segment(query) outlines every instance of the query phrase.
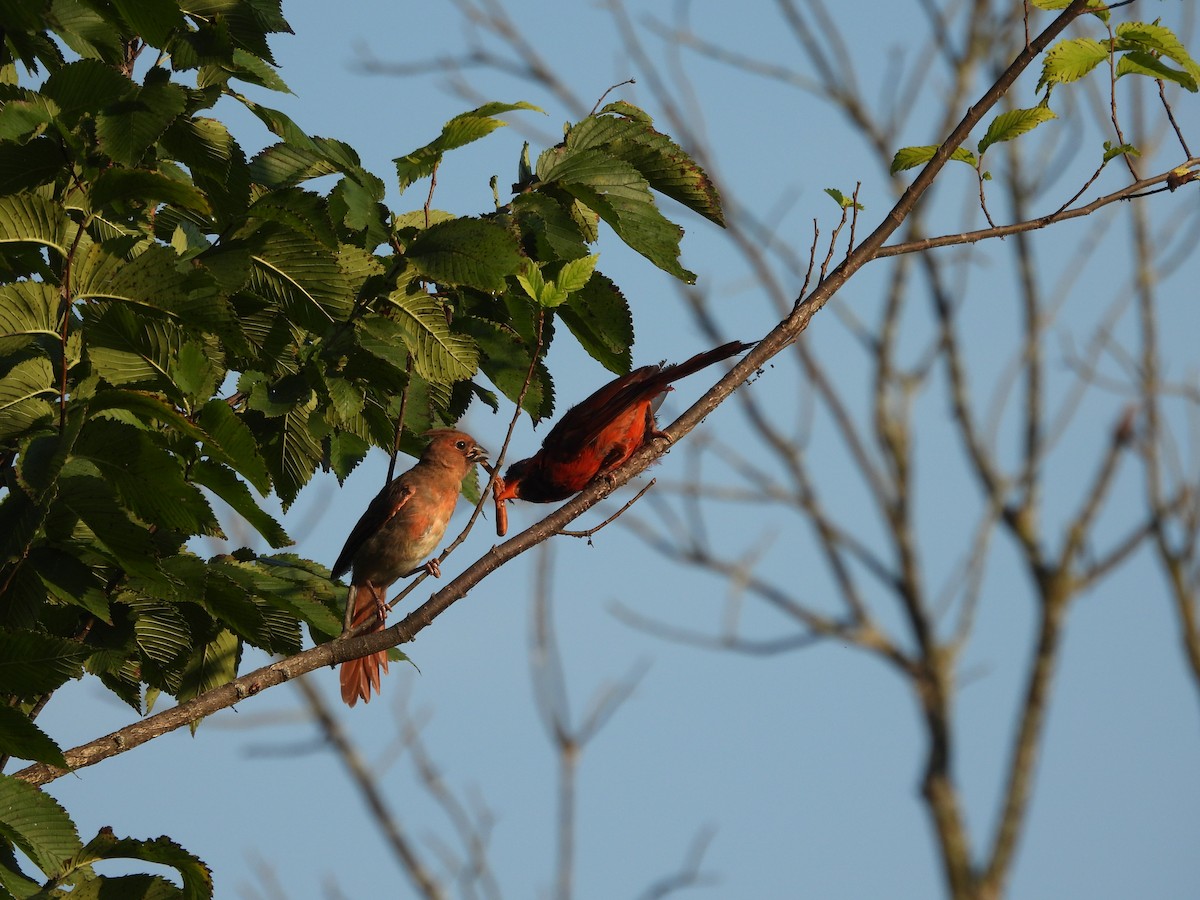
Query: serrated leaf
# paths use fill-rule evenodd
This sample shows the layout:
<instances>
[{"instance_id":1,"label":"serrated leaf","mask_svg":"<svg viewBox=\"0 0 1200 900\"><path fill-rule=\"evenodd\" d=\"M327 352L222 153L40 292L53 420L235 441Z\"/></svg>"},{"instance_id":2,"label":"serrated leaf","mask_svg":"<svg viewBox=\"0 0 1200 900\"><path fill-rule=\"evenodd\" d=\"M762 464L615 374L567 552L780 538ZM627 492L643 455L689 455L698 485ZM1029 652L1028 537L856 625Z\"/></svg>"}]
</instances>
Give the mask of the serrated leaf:
<instances>
[{"instance_id":1,"label":"serrated leaf","mask_svg":"<svg viewBox=\"0 0 1200 900\"><path fill-rule=\"evenodd\" d=\"M1116 65L1116 74L1118 78L1128 75L1142 75L1153 79L1173 82L1180 85L1190 92L1198 92L1197 80L1191 74L1171 68L1158 57L1150 53L1137 51L1129 51L1122 55Z\"/></svg>"},{"instance_id":2,"label":"serrated leaf","mask_svg":"<svg viewBox=\"0 0 1200 900\"><path fill-rule=\"evenodd\" d=\"M864 209L863 205L854 201L852 197L848 197L839 190L832 188L827 188L823 191L832 198L842 209L853 208L860 210Z\"/></svg>"},{"instance_id":3,"label":"serrated leaf","mask_svg":"<svg viewBox=\"0 0 1200 900\"><path fill-rule=\"evenodd\" d=\"M258 443L285 512L295 499L299 491L310 479L323 458L320 443L309 428L309 419L316 409L316 399L314 394L306 403L294 405L282 416L266 420L270 427L264 426L258 434Z\"/></svg>"},{"instance_id":4,"label":"serrated leaf","mask_svg":"<svg viewBox=\"0 0 1200 900\"><path fill-rule=\"evenodd\" d=\"M241 645L238 636L223 628L215 638L193 649L183 670L180 687L175 697L181 702L192 699L207 691L228 683L236 678Z\"/></svg>"},{"instance_id":5,"label":"serrated leaf","mask_svg":"<svg viewBox=\"0 0 1200 900\"><path fill-rule=\"evenodd\" d=\"M627 301L615 284L602 273L595 273L583 289L573 294L556 312L589 355L617 375L625 374L631 370L631 349L634 338L632 315Z\"/></svg>"},{"instance_id":6,"label":"serrated leaf","mask_svg":"<svg viewBox=\"0 0 1200 900\"><path fill-rule=\"evenodd\" d=\"M57 103L61 115L66 122L73 123L83 114L90 114L117 101L129 91L132 85L129 79L121 74L117 69L96 59L83 59L68 64L50 73L42 87L42 92ZM60 4L59 11L66 6Z\"/></svg>"},{"instance_id":7,"label":"serrated leaf","mask_svg":"<svg viewBox=\"0 0 1200 900\"><path fill-rule=\"evenodd\" d=\"M1117 51L1130 50L1145 53L1159 54L1168 58L1182 66L1189 76L1193 85L1200 76L1200 66L1192 58L1179 38L1168 28L1157 23L1128 22L1116 25Z\"/></svg>"},{"instance_id":8,"label":"serrated leaf","mask_svg":"<svg viewBox=\"0 0 1200 900\"><path fill-rule=\"evenodd\" d=\"M175 118L184 111L187 99L185 91L181 86L169 82L153 81L140 89L136 88L119 101L108 105L96 115L96 133L101 149L117 162L127 166L136 166Z\"/></svg>"},{"instance_id":9,"label":"serrated leaf","mask_svg":"<svg viewBox=\"0 0 1200 900\"><path fill-rule=\"evenodd\" d=\"M59 746L18 708L0 704L0 756L44 763L66 769L67 763Z\"/></svg>"},{"instance_id":10,"label":"serrated leaf","mask_svg":"<svg viewBox=\"0 0 1200 900\"><path fill-rule=\"evenodd\" d=\"M148 597L126 597L122 600L131 610L136 642L146 657L164 666L171 666L192 648L192 636L186 620L175 605L159 599Z\"/></svg>"},{"instance_id":11,"label":"serrated leaf","mask_svg":"<svg viewBox=\"0 0 1200 900\"><path fill-rule=\"evenodd\" d=\"M451 331L444 308L435 298L423 292L412 294L398 290L389 297L394 317L390 319L372 318L364 322L359 339L368 350L382 356L385 352L378 342L386 342L397 347L397 337L412 355L415 371L429 381L448 384L469 378L478 370L479 350L469 338Z\"/></svg>"},{"instance_id":12,"label":"serrated leaf","mask_svg":"<svg viewBox=\"0 0 1200 900\"><path fill-rule=\"evenodd\" d=\"M417 235L407 249L406 258L425 277L442 284L472 287L489 292L499 292L504 289L506 277L517 274L523 261L515 236L502 226L481 219L458 218L431 226Z\"/></svg>"},{"instance_id":13,"label":"serrated leaf","mask_svg":"<svg viewBox=\"0 0 1200 900\"><path fill-rule=\"evenodd\" d=\"M1009 141L1032 130L1044 122L1057 118L1056 114L1048 108L1040 106L1035 108L1009 110L997 116L990 124L984 136L979 142L977 149L980 156L993 144Z\"/></svg>"},{"instance_id":14,"label":"serrated leaf","mask_svg":"<svg viewBox=\"0 0 1200 900\"><path fill-rule=\"evenodd\" d=\"M463 146L481 138L508 123L493 117L503 113L520 110L544 111L534 105L523 102L512 104L492 102L454 117L445 124L440 135L428 144L394 160L397 172L399 190L402 192L415 181L431 174L447 151Z\"/></svg>"},{"instance_id":15,"label":"serrated leaf","mask_svg":"<svg viewBox=\"0 0 1200 900\"><path fill-rule=\"evenodd\" d=\"M1073 82L1083 77L1108 58L1109 52L1107 45L1088 37L1061 41L1049 49L1044 56L1041 75L1036 89L1040 91L1045 85Z\"/></svg>"},{"instance_id":16,"label":"serrated leaf","mask_svg":"<svg viewBox=\"0 0 1200 900\"><path fill-rule=\"evenodd\" d=\"M116 838L110 828L103 828L78 854L71 862L77 867L91 864L101 860L131 859L170 867L180 874L183 885L182 890L174 889L175 895L183 900L211 900L213 893L211 872L201 860L165 836L153 839ZM114 892L114 896L125 897L124 893Z\"/></svg>"},{"instance_id":17,"label":"serrated leaf","mask_svg":"<svg viewBox=\"0 0 1200 900\"><path fill-rule=\"evenodd\" d=\"M82 849L82 845L73 822L57 801L43 791L12 776L0 774L0 833L15 844L51 879L63 873L66 862Z\"/></svg>"},{"instance_id":18,"label":"serrated leaf","mask_svg":"<svg viewBox=\"0 0 1200 900\"><path fill-rule=\"evenodd\" d=\"M98 211L114 203L126 203L142 206L148 201L169 203L204 216L210 215L212 210L206 196L193 185L175 179L154 170L111 168L104 171L93 183L91 194L92 205Z\"/></svg>"},{"instance_id":19,"label":"serrated leaf","mask_svg":"<svg viewBox=\"0 0 1200 900\"><path fill-rule=\"evenodd\" d=\"M68 680L82 675L82 663L88 652L80 643L38 633L0 628L0 693L26 697L53 692Z\"/></svg>"},{"instance_id":20,"label":"serrated leaf","mask_svg":"<svg viewBox=\"0 0 1200 900\"><path fill-rule=\"evenodd\" d=\"M69 515L79 520L91 530L98 547L107 549L118 563L128 571L152 581L162 579L156 563L156 550L152 537L144 525L134 522L118 501L111 486L101 478L88 474L71 474L64 475L59 484L60 489L52 509L52 514Z\"/></svg>"},{"instance_id":21,"label":"serrated leaf","mask_svg":"<svg viewBox=\"0 0 1200 900\"><path fill-rule=\"evenodd\" d=\"M582 290L592 276L598 260L598 253L564 263L554 281L562 291L569 294Z\"/></svg>"},{"instance_id":22,"label":"serrated leaf","mask_svg":"<svg viewBox=\"0 0 1200 900\"><path fill-rule=\"evenodd\" d=\"M183 341L182 332L177 325L167 320L135 315L128 306L114 304L103 308L88 306L85 311L85 327L89 336L88 357L96 373L113 386L134 385L157 388L181 396L168 375L172 361Z\"/></svg>"},{"instance_id":23,"label":"serrated leaf","mask_svg":"<svg viewBox=\"0 0 1200 900\"><path fill-rule=\"evenodd\" d=\"M889 170L893 174L922 165L932 160L938 149L939 145L927 145L902 148L896 152ZM959 147L954 150L950 157L950 161L959 161L964 162L974 168L978 163L975 155L965 148Z\"/></svg>"},{"instance_id":24,"label":"serrated leaf","mask_svg":"<svg viewBox=\"0 0 1200 900\"><path fill-rule=\"evenodd\" d=\"M665 271L689 284L695 281L695 274L683 268L678 262L682 229L664 217L656 207L647 181L632 165L596 147L567 153L556 149L544 152L538 161L538 176L542 181L559 186L601 217L626 244Z\"/></svg>"},{"instance_id":25,"label":"serrated leaf","mask_svg":"<svg viewBox=\"0 0 1200 900\"><path fill-rule=\"evenodd\" d=\"M197 422L207 435L204 441L208 454L229 466L244 477L264 496L270 488L270 478L254 440L254 436L244 422L224 400L212 399L199 411Z\"/></svg>"},{"instance_id":26,"label":"serrated leaf","mask_svg":"<svg viewBox=\"0 0 1200 900\"><path fill-rule=\"evenodd\" d=\"M1128 155L1138 157L1142 154L1136 146L1129 144L1114 145L1109 141L1104 141L1104 152L1102 162L1106 163L1119 156Z\"/></svg>"},{"instance_id":27,"label":"serrated leaf","mask_svg":"<svg viewBox=\"0 0 1200 900\"><path fill-rule=\"evenodd\" d=\"M0 378L0 434L14 434L29 426L22 404L34 398L56 395L54 368L48 359L36 357L19 363Z\"/></svg>"},{"instance_id":28,"label":"serrated leaf","mask_svg":"<svg viewBox=\"0 0 1200 900\"><path fill-rule=\"evenodd\" d=\"M65 166L60 146L50 137L37 137L25 143L0 143L0 195L7 195L30 190L54 180L63 170Z\"/></svg>"},{"instance_id":29,"label":"serrated leaf","mask_svg":"<svg viewBox=\"0 0 1200 900\"><path fill-rule=\"evenodd\" d=\"M88 460L117 492L125 506L146 523L190 536L195 535L223 536L211 509L201 493L184 479L182 462L154 443L146 433L118 422L94 419L85 425L74 446L73 457Z\"/></svg>"},{"instance_id":30,"label":"serrated leaf","mask_svg":"<svg viewBox=\"0 0 1200 900\"><path fill-rule=\"evenodd\" d=\"M515 403L527 378L530 367L530 348L514 330L489 321L468 316L456 322L456 326L471 336L481 349L481 368L495 386L510 400ZM539 358L521 406L536 422L552 414L554 397L552 382L543 362Z\"/></svg>"},{"instance_id":31,"label":"serrated leaf","mask_svg":"<svg viewBox=\"0 0 1200 900\"><path fill-rule=\"evenodd\" d=\"M272 548L280 548L294 543L276 520L258 505L246 486L230 469L208 460L200 460L192 466L189 473L192 481L208 489L226 503L265 539Z\"/></svg>"},{"instance_id":32,"label":"serrated leaf","mask_svg":"<svg viewBox=\"0 0 1200 900\"><path fill-rule=\"evenodd\" d=\"M249 216L280 222L292 230L303 234L329 249L336 249L339 243L329 214L326 200L318 194L295 187L274 190L264 194L251 205L247 212Z\"/></svg>"},{"instance_id":33,"label":"serrated leaf","mask_svg":"<svg viewBox=\"0 0 1200 900\"><path fill-rule=\"evenodd\" d=\"M530 248L534 258L543 261L553 259L572 260L588 255L583 233L573 217L571 211L545 192L530 192L517 196L512 203L513 214L526 246Z\"/></svg>"},{"instance_id":34,"label":"serrated leaf","mask_svg":"<svg viewBox=\"0 0 1200 900\"><path fill-rule=\"evenodd\" d=\"M34 243L52 247L64 255L68 252L66 236L69 220L62 206L38 195L28 194L15 194L0 198L0 243Z\"/></svg>"},{"instance_id":35,"label":"serrated leaf","mask_svg":"<svg viewBox=\"0 0 1200 900\"><path fill-rule=\"evenodd\" d=\"M112 0L113 5L133 30L135 35L145 38L152 46L163 47L173 31L184 27L184 21L177 0Z\"/></svg>"},{"instance_id":36,"label":"serrated leaf","mask_svg":"<svg viewBox=\"0 0 1200 900\"><path fill-rule=\"evenodd\" d=\"M339 264L335 253L307 236L289 229L268 226L259 234L263 239L259 250L252 255L251 284L257 291L279 303L296 323L319 332L335 321L346 318L353 306L354 292Z\"/></svg>"},{"instance_id":37,"label":"serrated leaf","mask_svg":"<svg viewBox=\"0 0 1200 900\"><path fill-rule=\"evenodd\" d=\"M725 225L718 192L704 169L668 136L654 129L647 116L631 104L615 103L607 106L600 114L588 117L570 129L566 142L569 151L600 147L610 156L627 162L642 175L653 189L674 199L718 225Z\"/></svg>"},{"instance_id":38,"label":"serrated leaf","mask_svg":"<svg viewBox=\"0 0 1200 900\"><path fill-rule=\"evenodd\" d=\"M78 558L63 550L40 543L32 549L28 557L30 565L35 569L45 589L62 603L77 606L87 611L101 621L111 624L111 614L106 589L106 582Z\"/></svg>"}]
</instances>

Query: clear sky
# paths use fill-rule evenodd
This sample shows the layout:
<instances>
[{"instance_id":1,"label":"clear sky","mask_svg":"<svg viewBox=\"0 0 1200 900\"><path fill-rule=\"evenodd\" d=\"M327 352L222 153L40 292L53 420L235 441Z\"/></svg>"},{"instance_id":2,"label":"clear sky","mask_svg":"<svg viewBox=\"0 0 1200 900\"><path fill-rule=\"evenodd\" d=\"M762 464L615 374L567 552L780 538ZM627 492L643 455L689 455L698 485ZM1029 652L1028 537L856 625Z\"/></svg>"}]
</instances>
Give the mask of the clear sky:
<instances>
[{"instance_id":1,"label":"clear sky","mask_svg":"<svg viewBox=\"0 0 1200 900\"><path fill-rule=\"evenodd\" d=\"M617 604L682 628L718 634L731 590L725 581L669 563L619 524L586 541L559 537L545 550L572 715L582 720L599 691L640 671L636 688L581 756L579 778L576 883L579 898L635 897L680 866L697 835L712 829L697 897L932 897L943 891L932 834L918 791L925 743L910 690L879 661L836 643L770 656L745 656L678 645L630 627L612 613ZM1078 601L1070 620L1030 817L1010 893L1021 898L1193 897L1200 880L1200 718L1160 576L1143 556ZM205 722L194 737L185 729L51 785L88 837L103 824L140 838L167 834L214 867L218 897L414 896L334 755L320 745L297 688L284 685ZM538 552L497 573L423 632L410 652L420 672L395 664L378 700L350 711L338 704L334 672L307 675L376 770L389 803L420 847L457 846L454 829L395 750L404 700L451 791L494 817L489 858L504 897L549 897L554 873L556 768L531 688L530 625ZM295 32L272 43L294 97L265 97L311 133L347 140L376 174L394 181L391 159L432 140L445 120L475 104L454 95L445 78L365 75L361 59L413 63L463 51L466 28L453 3L284 1ZM864 233L891 204L892 186L861 140L821 98L796 87L684 58L698 115L689 120L713 146L725 200L775 222L773 238L804 253L817 217L826 236L838 214L823 188L862 189ZM990 830L1034 617L1027 583L1009 560L989 571L956 709L964 805L977 845ZM604 4L510 3L522 33L587 106L611 85L642 73L627 59ZM932 584L950 577L977 492L962 470L942 393L920 395L922 463L919 517ZM760 550L760 573L826 608L831 587L808 528L770 508L726 504L708 510L713 539L732 553ZM616 278L635 309L635 363L682 359L709 345L669 282L606 233L599 267ZM774 323L770 302L715 227L674 207L666 211L687 226L684 254L728 336L753 341ZM885 108L893 87L893 49L919 55L925 32L921 3L831 3L865 96ZM1060 399L1076 342L1132 277L1124 206L1109 212L1104 249L1086 256L1046 349L1053 393ZM284 520L303 555L331 564L351 526L382 482L388 461L377 452L339 490L332 478L315 480ZM1005 256L980 249L975 275L962 286L979 394L986 398L1009 361L1016 327ZM691 26L729 51L810 74L813 62L765 5L694 3ZM447 159L434 204L462 215L491 208L490 176L511 182L525 132L513 127ZM1196 381L1197 268L1184 249L1160 287L1172 378ZM92 682L63 689L39 722L66 748L128 723L133 714ZM1047 494L1069 497L1092 466L1119 405L1105 396L1084 405L1056 456ZM878 540L878 527L841 460L844 450L817 416L808 449L826 492L864 542ZM558 97L482 66L464 73L480 100L535 102L547 111L509 116L540 133L539 150L576 114ZM807 337L861 412L871 377L843 316L825 311ZM745 388L789 424L803 419L808 389L783 360ZM560 398L581 398L610 376L562 339L551 359ZM947 170L930 232L956 231L972 220L973 173ZM879 264L843 292L843 311L873 321L894 268ZM1072 271L1084 225L1034 236L1045 271ZM763 460L733 402L710 416L706 432ZM905 144L935 143L939 111L933 89L917 97ZM1114 534L1140 514L1137 476L1128 474L1101 533ZM747 600L743 633L765 638L790 633L781 615ZM511 409L498 416L474 408L463 425L487 446L498 449ZM491 546L491 522L485 520L444 568L451 576ZM1050 184L1038 214L1063 203L1091 171L1089 162ZM663 412L667 422L716 379L704 374L680 383ZM680 446L653 473L666 483L688 479L694 455ZM251 151L269 140L255 121L226 108L240 141ZM1174 221L1189 197L1150 198L1158 224ZM643 81L617 93L649 110L671 132ZM425 182L388 201L404 210L422 205ZM512 451L523 456L541 439L522 421ZM803 275L772 263L789 296L798 292ZM635 20L656 9L670 17L674 6L645 2L631 5ZM674 59L643 31L654 58L670 71ZM542 509L513 508L514 528L530 524ZM1063 143L1103 140L1062 124ZM1115 190L1126 173L1113 168L1096 191ZM923 346L929 330L917 323L908 350ZM1180 106L1185 128L1198 120L1186 97ZM644 521L656 521L651 501L634 508ZM1015 431L1000 442L1005 454L1018 445ZM1189 466L1196 451L1185 442L1178 451ZM1030 83L1018 102L1035 103Z\"/></svg>"}]
</instances>

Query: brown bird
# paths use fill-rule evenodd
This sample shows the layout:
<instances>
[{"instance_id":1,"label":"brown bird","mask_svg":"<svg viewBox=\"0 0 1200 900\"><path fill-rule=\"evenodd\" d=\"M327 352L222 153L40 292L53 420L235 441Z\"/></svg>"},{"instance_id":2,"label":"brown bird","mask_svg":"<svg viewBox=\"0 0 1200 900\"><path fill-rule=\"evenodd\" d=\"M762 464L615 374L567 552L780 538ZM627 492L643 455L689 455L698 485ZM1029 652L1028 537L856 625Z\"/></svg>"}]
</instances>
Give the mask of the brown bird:
<instances>
[{"instance_id":1,"label":"brown bird","mask_svg":"<svg viewBox=\"0 0 1200 900\"><path fill-rule=\"evenodd\" d=\"M450 429L436 429L425 434L433 438L416 464L382 488L354 527L332 569L335 579L352 568L347 631L375 619L372 631L384 630L387 610L386 590L398 579L424 570L440 578L437 560L423 561L433 552L443 536L457 502L462 481L474 463L486 460L487 451L466 433ZM372 688L379 693L381 673L388 670L387 650L342 663L340 672L341 698L352 707L360 698L369 703Z\"/></svg>"},{"instance_id":2,"label":"brown bird","mask_svg":"<svg viewBox=\"0 0 1200 900\"><path fill-rule=\"evenodd\" d=\"M497 534L503 536L507 530L506 500L515 499L543 503L563 500L583 489L596 476L614 470L631 457L648 438L665 436L657 428L654 414L662 395L671 390L670 383L741 352L754 345L733 341L696 355L677 365L647 365L615 379L569 410L547 435L540 449L534 456L513 463L495 483L493 493L497 516Z\"/></svg>"}]
</instances>

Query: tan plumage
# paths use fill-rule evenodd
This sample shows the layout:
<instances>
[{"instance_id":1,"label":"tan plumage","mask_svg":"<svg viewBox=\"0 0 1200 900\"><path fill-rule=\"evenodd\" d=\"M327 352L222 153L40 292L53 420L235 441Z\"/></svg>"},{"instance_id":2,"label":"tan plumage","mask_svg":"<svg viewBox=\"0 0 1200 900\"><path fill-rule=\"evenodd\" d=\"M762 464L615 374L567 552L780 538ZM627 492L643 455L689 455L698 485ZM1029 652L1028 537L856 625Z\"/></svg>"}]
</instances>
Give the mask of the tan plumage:
<instances>
[{"instance_id":1,"label":"tan plumage","mask_svg":"<svg viewBox=\"0 0 1200 900\"><path fill-rule=\"evenodd\" d=\"M486 460L487 451L466 433L450 429L440 429L426 433L433 438L416 464L382 489L353 528L332 569L335 578L352 569L348 627L353 629L375 620L374 632L385 629L387 588L398 579L425 569L436 576L440 574L435 560L424 563L442 539L456 504L462 481L474 463ZM372 690L379 692L381 673L388 670L387 651L343 662L340 673L342 699L353 707L359 698L369 703Z\"/></svg>"}]
</instances>

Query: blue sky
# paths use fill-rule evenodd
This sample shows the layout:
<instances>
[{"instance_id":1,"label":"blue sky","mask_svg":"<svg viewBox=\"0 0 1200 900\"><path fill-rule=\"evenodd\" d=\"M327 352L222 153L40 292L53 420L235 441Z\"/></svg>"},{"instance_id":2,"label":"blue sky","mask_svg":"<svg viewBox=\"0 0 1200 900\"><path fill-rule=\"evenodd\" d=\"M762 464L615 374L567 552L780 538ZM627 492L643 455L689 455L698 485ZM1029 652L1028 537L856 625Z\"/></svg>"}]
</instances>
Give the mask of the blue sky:
<instances>
[{"instance_id":1,"label":"blue sky","mask_svg":"<svg viewBox=\"0 0 1200 900\"><path fill-rule=\"evenodd\" d=\"M552 596L573 717L580 720L602 687L642 671L633 693L584 751L579 768L577 897L634 897L679 866L697 834L713 829L702 869L716 879L696 897L935 897L943 890L931 830L918 794L924 742L910 690L879 661L835 642L771 657L750 657L677 645L627 626L612 613L617 604L692 631L719 632L731 590L722 580L666 562L627 528L613 525L588 542L560 537L549 545ZM1074 606L1011 897L1187 896L1200 878L1194 842L1200 828L1200 720L1162 580L1144 554ZM104 824L140 838L168 834L214 867L218 897L271 897L261 871L267 866L287 897L349 896L414 896L333 755L316 744L297 689L286 685L206 721L193 738L185 729L51 785L87 836ZM454 844L453 830L394 750L402 699L451 789L494 815L490 860L505 897L549 896L554 871L555 761L531 691L529 647L536 552L497 573L422 633L410 652L420 672L394 665L378 701L336 714L374 766L396 815L425 850L433 839ZM358 64L364 47L377 59L414 62L460 51L465 29L453 4L303 2L283 6L297 34L273 41L291 97L266 97L311 133L348 140L378 176L394 178L390 160L434 138L444 121L474 104L452 95L444 77L367 76ZM891 183L843 119L814 94L689 59L700 133L712 144L726 200L773 220L776 240L806 250L816 217L827 236L838 212L822 189L862 187L864 233L891 204ZM977 847L990 832L1034 617L1025 577L1002 549L986 580L974 637L962 665L956 723L963 802ZM1037 262L1047 279L1073 270L1047 351L1052 398L1066 396L1072 348L1132 282L1126 207L1116 208L1088 256L1076 256L1092 222L1035 234ZM947 424L944 393L930 389L917 397L921 467L917 519L933 585L950 578L978 500ZM524 34L572 90L589 99L634 74L602 6L522 3L515 14ZM773 507L711 506L706 522L719 547L762 554L759 571L825 609L833 591L808 528ZM620 283L635 310L635 363L683 359L709 344L666 279L605 233L599 266ZM773 309L716 227L668 206L688 230L683 252L728 336L752 341L773 325ZM1011 360L1017 316L1006 255L980 247L962 287L974 386L985 400ZM854 3L834 9L868 99L888 97L893 49L919 54L924 26L916 3ZM842 314L874 322L894 266L872 265L813 323L807 338L861 415L871 374ZM314 481L284 521L302 553L329 565L387 469L378 453L339 490L332 479ZM524 133L514 126L446 160L434 204L462 215L491 207L490 175L511 182ZM692 27L731 50L806 72L812 64L770 10L693 4ZM1121 405L1103 392L1085 402L1047 468L1048 521L1071 509ZM813 416L808 452L826 499L865 542L879 542L879 527L824 415ZM1196 262L1186 255L1159 287L1171 378L1196 382ZM65 747L129 723L132 713L90 682L64 688L39 721ZM551 140L572 113L560 100L516 79L479 68L466 75L483 100L530 100L548 112L511 115ZM973 173L962 165L946 172L927 226L935 234L979 226ZM784 356L747 388L784 423L805 422L809 390ZM581 398L608 378L603 369L561 340L551 358L560 398ZM708 417L709 433L770 467L733 402ZM1128 467L1099 533L1111 537L1140 513L1136 467ZM1163 242L1186 249L1188 221L1182 196L1149 198ZM938 109L933 88L920 95L903 143L934 143ZM1090 174L1091 162L1064 168L1034 212L1052 211ZM743 632L765 638L787 633L782 616L747 600ZM452 575L491 546L491 522L483 522L444 568ZM463 425L495 450L508 420L474 408ZM695 458L688 440L653 471L665 483L686 481ZM678 384L661 417L668 421L716 379L701 374ZM916 310L902 350L914 358L930 339L923 306ZM227 112L247 150L268 141L255 121ZM643 83L620 90L671 129ZM999 453L1015 454L1012 412L1002 415ZM521 422L512 452L530 453L541 438ZM1104 136L1062 125L1062 141L1098 145ZM390 201L403 211L422 205L423 182ZM307 677L334 704L336 675L326 670ZM1092 194L1115 189L1127 174L1113 167ZM531 524L542 509L513 508L514 528ZM896 626L895 608L877 591L881 621ZM802 276L774 267L792 297ZM1186 96L1178 107L1185 128L1198 120ZM653 523L655 504L643 500L634 513ZM1019 103L1033 105L1032 83L1020 84ZM1116 320L1118 334L1137 323L1128 312ZM734 478L715 463L706 464L714 479ZM635 17L659 8L662 4L636 3Z\"/></svg>"}]
</instances>

